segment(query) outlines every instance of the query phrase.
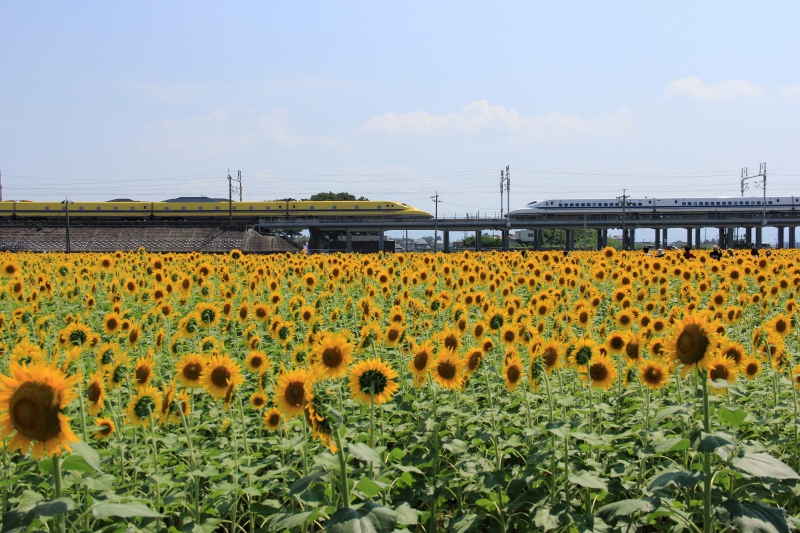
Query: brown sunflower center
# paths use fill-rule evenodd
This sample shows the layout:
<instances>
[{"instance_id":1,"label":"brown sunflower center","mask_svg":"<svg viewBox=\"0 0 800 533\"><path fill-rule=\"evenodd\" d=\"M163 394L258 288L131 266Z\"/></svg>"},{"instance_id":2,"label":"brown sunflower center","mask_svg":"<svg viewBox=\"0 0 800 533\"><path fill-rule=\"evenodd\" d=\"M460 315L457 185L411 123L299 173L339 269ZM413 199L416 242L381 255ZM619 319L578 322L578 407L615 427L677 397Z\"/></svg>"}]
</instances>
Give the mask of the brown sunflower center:
<instances>
[{"instance_id":1,"label":"brown sunflower center","mask_svg":"<svg viewBox=\"0 0 800 533\"><path fill-rule=\"evenodd\" d=\"M657 384L661 382L663 374L659 368L653 367L648 367L643 374L643 377L646 382L650 384Z\"/></svg>"},{"instance_id":2,"label":"brown sunflower center","mask_svg":"<svg viewBox=\"0 0 800 533\"><path fill-rule=\"evenodd\" d=\"M58 393L53 387L41 382L25 382L13 393L9 401L9 412L12 425L16 431L25 438L44 442L59 435L61 428L59 417L60 409L60 401Z\"/></svg>"},{"instance_id":3,"label":"brown sunflower center","mask_svg":"<svg viewBox=\"0 0 800 533\"><path fill-rule=\"evenodd\" d=\"M100 384L93 381L89 386L87 396L91 403L97 403L99 400L102 393L102 388Z\"/></svg>"},{"instance_id":4,"label":"brown sunflower center","mask_svg":"<svg viewBox=\"0 0 800 533\"><path fill-rule=\"evenodd\" d=\"M420 350L415 356L413 362L414 367L417 371L421 371L425 369L428 363L429 355L426 350Z\"/></svg>"},{"instance_id":5,"label":"brown sunflower center","mask_svg":"<svg viewBox=\"0 0 800 533\"><path fill-rule=\"evenodd\" d=\"M734 348L730 348L723 354L728 358L739 364L743 356L743 355L738 349Z\"/></svg>"},{"instance_id":6,"label":"brown sunflower center","mask_svg":"<svg viewBox=\"0 0 800 533\"><path fill-rule=\"evenodd\" d=\"M623 338L618 336L613 336L615 337L612 337L609 344L613 350L621 350L625 344L625 342Z\"/></svg>"},{"instance_id":7,"label":"brown sunflower center","mask_svg":"<svg viewBox=\"0 0 800 533\"><path fill-rule=\"evenodd\" d=\"M710 343L706 332L698 324L690 324L683 329L676 342L676 357L684 364L689 365L694 364L702 360L705 356L706 350Z\"/></svg>"},{"instance_id":8,"label":"brown sunflower center","mask_svg":"<svg viewBox=\"0 0 800 533\"><path fill-rule=\"evenodd\" d=\"M519 368L515 365L508 368L507 374L507 378L509 383L516 383L519 379L521 374Z\"/></svg>"},{"instance_id":9,"label":"brown sunflower center","mask_svg":"<svg viewBox=\"0 0 800 533\"><path fill-rule=\"evenodd\" d=\"M322 354L322 360L324 365L330 368L338 368L342 364L343 360L343 354L341 348L337 346L330 346L326 347Z\"/></svg>"},{"instance_id":10,"label":"brown sunflower center","mask_svg":"<svg viewBox=\"0 0 800 533\"><path fill-rule=\"evenodd\" d=\"M719 379L727 380L730 374L729 370L726 366L722 365L716 365L710 372L710 377L711 381L715 381Z\"/></svg>"},{"instance_id":11,"label":"brown sunflower center","mask_svg":"<svg viewBox=\"0 0 800 533\"><path fill-rule=\"evenodd\" d=\"M585 324L588 322L589 318L588 312L584 311L580 312L578 317L579 321L581 324Z\"/></svg>"},{"instance_id":12,"label":"brown sunflower center","mask_svg":"<svg viewBox=\"0 0 800 533\"><path fill-rule=\"evenodd\" d=\"M268 423L270 427L277 427L279 424L281 419L281 415L278 413L273 413L269 416Z\"/></svg>"},{"instance_id":13,"label":"brown sunflower center","mask_svg":"<svg viewBox=\"0 0 800 533\"><path fill-rule=\"evenodd\" d=\"M446 348L451 349L457 349L458 347L458 338L453 334L449 334L445 337L444 342L444 344Z\"/></svg>"},{"instance_id":14,"label":"brown sunflower center","mask_svg":"<svg viewBox=\"0 0 800 533\"><path fill-rule=\"evenodd\" d=\"M758 372L759 368L759 365L755 362L750 362L746 367L745 372L746 370L747 375L751 376L755 376Z\"/></svg>"},{"instance_id":15,"label":"brown sunflower center","mask_svg":"<svg viewBox=\"0 0 800 533\"><path fill-rule=\"evenodd\" d=\"M504 332L504 341L509 343L514 341L515 339L515 334L512 330L508 330Z\"/></svg>"},{"instance_id":16,"label":"brown sunflower center","mask_svg":"<svg viewBox=\"0 0 800 533\"><path fill-rule=\"evenodd\" d=\"M229 381L231 377L231 374L228 368L224 366L217 366L212 370L211 375L211 382L217 387L226 387L229 385Z\"/></svg>"},{"instance_id":17,"label":"brown sunflower center","mask_svg":"<svg viewBox=\"0 0 800 533\"><path fill-rule=\"evenodd\" d=\"M113 318L110 318L106 321L106 325L107 329L112 331L116 329L119 325L119 323L116 318L111 317Z\"/></svg>"},{"instance_id":18,"label":"brown sunflower center","mask_svg":"<svg viewBox=\"0 0 800 533\"><path fill-rule=\"evenodd\" d=\"M146 366L141 366L136 368L136 382L140 385L144 385L150 377L150 367Z\"/></svg>"},{"instance_id":19,"label":"brown sunflower center","mask_svg":"<svg viewBox=\"0 0 800 533\"><path fill-rule=\"evenodd\" d=\"M393 328L388 331L387 338L390 342L395 342L399 337L399 331Z\"/></svg>"},{"instance_id":20,"label":"brown sunflower center","mask_svg":"<svg viewBox=\"0 0 800 533\"><path fill-rule=\"evenodd\" d=\"M446 380L451 380L455 377L456 373L456 366L452 362L448 361L443 361L438 364L437 369L439 376Z\"/></svg>"},{"instance_id":21,"label":"brown sunflower center","mask_svg":"<svg viewBox=\"0 0 800 533\"><path fill-rule=\"evenodd\" d=\"M549 368L553 367L558 361L558 353L556 349L551 347L549 347L543 351L542 358L546 367Z\"/></svg>"},{"instance_id":22,"label":"brown sunflower center","mask_svg":"<svg viewBox=\"0 0 800 533\"><path fill-rule=\"evenodd\" d=\"M202 366L198 363L189 363L184 367L183 372L183 376L188 380L192 381L196 381L200 376L202 370Z\"/></svg>"},{"instance_id":23,"label":"brown sunflower center","mask_svg":"<svg viewBox=\"0 0 800 533\"><path fill-rule=\"evenodd\" d=\"M629 359L635 360L639 358L639 346L638 342L629 342L626 346L625 351L626 349L626 354Z\"/></svg>"},{"instance_id":24,"label":"brown sunflower center","mask_svg":"<svg viewBox=\"0 0 800 533\"><path fill-rule=\"evenodd\" d=\"M259 368L263 365L263 361L261 357L256 355L256 356L251 357L250 364L251 368Z\"/></svg>"},{"instance_id":25,"label":"brown sunflower center","mask_svg":"<svg viewBox=\"0 0 800 533\"><path fill-rule=\"evenodd\" d=\"M786 332L788 326L787 322L784 319L780 319L775 322L775 331L780 334L782 334Z\"/></svg>"},{"instance_id":26,"label":"brown sunflower center","mask_svg":"<svg viewBox=\"0 0 800 533\"><path fill-rule=\"evenodd\" d=\"M608 369L604 363L595 363L590 366L589 371L590 376L592 381L601 382L608 378L609 373Z\"/></svg>"},{"instance_id":27,"label":"brown sunflower center","mask_svg":"<svg viewBox=\"0 0 800 533\"><path fill-rule=\"evenodd\" d=\"M482 352L477 350L471 352L468 359L468 367L470 371L475 371L481 363L482 359Z\"/></svg>"},{"instance_id":28,"label":"brown sunflower center","mask_svg":"<svg viewBox=\"0 0 800 533\"><path fill-rule=\"evenodd\" d=\"M477 324L474 330L474 334L477 338L478 337L482 336L484 332L484 328L482 324Z\"/></svg>"},{"instance_id":29,"label":"brown sunflower center","mask_svg":"<svg viewBox=\"0 0 800 533\"><path fill-rule=\"evenodd\" d=\"M294 407L302 407L305 399L305 390L303 382L290 382L285 389L284 397L287 403Z\"/></svg>"}]
</instances>

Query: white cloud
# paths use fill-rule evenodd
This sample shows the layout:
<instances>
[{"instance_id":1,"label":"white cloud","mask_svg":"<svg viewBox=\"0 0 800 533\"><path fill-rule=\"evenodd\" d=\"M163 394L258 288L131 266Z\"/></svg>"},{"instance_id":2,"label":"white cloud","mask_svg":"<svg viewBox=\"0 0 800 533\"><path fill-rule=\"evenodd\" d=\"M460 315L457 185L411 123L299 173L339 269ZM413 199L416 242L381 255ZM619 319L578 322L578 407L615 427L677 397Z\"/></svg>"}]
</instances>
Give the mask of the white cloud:
<instances>
[{"instance_id":1,"label":"white cloud","mask_svg":"<svg viewBox=\"0 0 800 533\"><path fill-rule=\"evenodd\" d=\"M395 134L418 135L435 135L450 134L477 135L486 133L543 139L576 135L609 134L634 130L635 125L629 110L624 108L613 115L586 119L574 114L554 111L545 116L522 117L516 109L499 106L490 106L486 100L479 100L466 105L460 112L447 114L430 114L424 111L418 111L399 114L391 112L371 118L362 125L362 131Z\"/></svg>"},{"instance_id":2,"label":"white cloud","mask_svg":"<svg viewBox=\"0 0 800 533\"><path fill-rule=\"evenodd\" d=\"M779 87L779 91L783 97L800 97L800 83L792 85L788 86L783 86Z\"/></svg>"},{"instance_id":3,"label":"white cloud","mask_svg":"<svg viewBox=\"0 0 800 533\"><path fill-rule=\"evenodd\" d=\"M141 148L153 150L182 152L192 157L199 158L209 155L223 157L237 150L259 147L266 144L276 145L283 148L304 147L325 147L342 148L347 145L338 139L325 137L312 137L293 132L290 126L287 110L283 107L276 108L265 114L259 115L249 110L222 107L206 115L197 115L181 120L164 120L148 127L152 138L139 144Z\"/></svg>"},{"instance_id":4,"label":"white cloud","mask_svg":"<svg viewBox=\"0 0 800 533\"><path fill-rule=\"evenodd\" d=\"M665 94L667 98L680 97L680 96L708 101L726 101L747 98L763 98L768 96L762 87L744 80L727 80L707 86L703 81L696 77L685 77L672 82L665 87Z\"/></svg>"}]
</instances>

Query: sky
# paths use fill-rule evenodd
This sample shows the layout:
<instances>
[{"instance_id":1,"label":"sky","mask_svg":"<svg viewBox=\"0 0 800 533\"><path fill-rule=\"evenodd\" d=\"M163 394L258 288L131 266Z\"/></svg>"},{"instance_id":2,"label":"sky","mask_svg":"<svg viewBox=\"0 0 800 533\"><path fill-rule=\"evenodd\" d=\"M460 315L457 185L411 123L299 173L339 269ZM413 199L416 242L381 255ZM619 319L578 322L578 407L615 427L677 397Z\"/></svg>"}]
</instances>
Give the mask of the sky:
<instances>
[{"instance_id":1,"label":"sky","mask_svg":"<svg viewBox=\"0 0 800 533\"><path fill-rule=\"evenodd\" d=\"M99 201L123 197L139 200L161 200L179 195L228 196L227 174L242 171L244 200L306 197L319 191L344 191L374 199L396 200L433 212L432 195L440 193L439 214L494 213L500 210L500 169L511 168L511 208L546 198L609 198L626 192L635 197L739 195L741 167L757 174L760 162L768 163L768 195L800 195L800 31L800 2L306 2L84 2L6 2L0 20L0 166L4 199Z\"/></svg>"}]
</instances>

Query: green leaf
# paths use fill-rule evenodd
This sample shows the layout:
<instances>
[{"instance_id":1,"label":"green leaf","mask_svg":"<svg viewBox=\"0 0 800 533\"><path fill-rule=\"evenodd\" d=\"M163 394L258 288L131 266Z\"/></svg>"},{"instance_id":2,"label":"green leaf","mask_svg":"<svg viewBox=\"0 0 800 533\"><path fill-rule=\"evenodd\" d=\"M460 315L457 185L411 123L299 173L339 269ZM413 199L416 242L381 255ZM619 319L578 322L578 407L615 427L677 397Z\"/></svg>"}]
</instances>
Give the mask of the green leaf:
<instances>
[{"instance_id":1,"label":"green leaf","mask_svg":"<svg viewBox=\"0 0 800 533\"><path fill-rule=\"evenodd\" d=\"M653 420L653 425L658 426L664 419L677 415L689 415L691 411L684 406L670 406L665 408L658 412L656 416Z\"/></svg>"},{"instance_id":2,"label":"green leaf","mask_svg":"<svg viewBox=\"0 0 800 533\"><path fill-rule=\"evenodd\" d=\"M304 478L299 479L292 483L289 494L294 495L302 492L309 488L310 485L315 482L318 481L326 475L326 473L323 469L319 471L315 472Z\"/></svg>"},{"instance_id":3,"label":"green leaf","mask_svg":"<svg viewBox=\"0 0 800 533\"><path fill-rule=\"evenodd\" d=\"M570 431L570 427L568 422L564 421L559 421L555 422L551 422L546 425L545 429L551 433L559 437L564 438L568 437Z\"/></svg>"},{"instance_id":4,"label":"green leaf","mask_svg":"<svg viewBox=\"0 0 800 533\"><path fill-rule=\"evenodd\" d=\"M718 513L722 522L735 528L739 533L789 533L789 527L783 510L770 507L758 502L745 503L732 500L728 500L723 503Z\"/></svg>"},{"instance_id":5,"label":"green leaf","mask_svg":"<svg viewBox=\"0 0 800 533\"><path fill-rule=\"evenodd\" d=\"M702 478L703 474L699 472L691 473L680 470L669 470L658 474L651 480L647 490L651 492L670 485L674 485L679 488L690 488L697 484Z\"/></svg>"},{"instance_id":6,"label":"green leaf","mask_svg":"<svg viewBox=\"0 0 800 533\"><path fill-rule=\"evenodd\" d=\"M163 515L153 511L143 504L137 503L124 503L102 502L92 506L92 513L96 518L101 519L112 517L128 518L133 517L154 517L152 518L162 517Z\"/></svg>"},{"instance_id":7,"label":"green leaf","mask_svg":"<svg viewBox=\"0 0 800 533\"><path fill-rule=\"evenodd\" d=\"M65 471L77 471L85 473L94 473L95 471L86 461L83 457L76 455L72 455L63 460L61 467Z\"/></svg>"},{"instance_id":8,"label":"green leaf","mask_svg":"<svg viewBox=\"0 0 800 533\"><path fill-rule=\"evenodd\" d=\"M732 465L756 477L766 477L783 480L784 479L800 479L800 476L790 467L781 461L765 453L746 453L741 457L733 458Z\"/></svg>"},{"instance_id":9,"label":"green leaf","mask_svg":"<svg viewBox=\"0 0 800 533\"><path fill-rule=\"evenodd\" d=\"M82 441L79 441L71 445L73 452L73 456L77 455L83 458L90 467L97 471L101 471L101 464L100 457L97 451L88 444Z\"/></svg>"},{"instance_id":10,"label":"green leaf","mask_svg":"<svg viewBox=\"0 0 800 533\"><path fill-rule=\"evenodd\" d=\"M406 502L395 509L397 516L397 524L402 526L415 525L418 523L419 517L423 513L413 508Z\"/></svg>"},{"instance_id":11,"label":"green leaf","mask_svg":"<svg viewBox=\"0 0 800 533\"><path fill-rule=\"evenodd\" d=\"M380 457L376 451L364 443L350 443L348 447L348 452L356 458L365 462L377 464L382 464Z\"/></svg>"},{"instance_id":12,"label":"green leaf","mask_svg":"<svg viewBox=\"0 0 800 533\"><path fill-rule=\"evenodd\" d=\"M368 498L372 498L377 495L386 488L386 484L380 484L364 476L355 486L355 488L364 493Z\"/></svg>"},{"instance_id":13,"label":"green leaf","mask_svg":"<svg viewBox=\"0 0 800 533\"><path fill-rule=\"evenodd\" d=\"M294 514L280 515L284 517L274 523L276 530L288 529L305 524L311 516L313 514L317 513L317 511L309 511Z\"/></svg>"},{"instance_id":14,"label":"green leaf","mask_svg":"<svg viewBox=\"0 0 800 533\"><path fill-rule=\"evenodd\" d=\"M21 506L16 509L3 513L2 520L2 529L0 533L5 533L19 530L25 528L26 530L37 517L50 517L65 514L73 510L76 506L74 501L68 498L59 498L51 501L38 501Z\"/></svg>"},{"instance_id":15,"label":"green leaf","mask_svg":"<svg viewBox=\"0 0 800 533\"><path fill-rule=\"evenodd\" d=\"M653 501L648 499L628 499L606 505L600 508L595 513L604 520L625 516L629 516L637 512L642 512L649 513L655 509Z\"/></svg>"},{"instance_id":16,"label":"green leaf","mask_svg":"<svg viewBox=\"0 0 800 533\"><path fill-rule=\"evenodd\" d=\"M663 440L655 445L654 448L657 453L665 453L673 451L681 451L687 449L690 445L690 440L680 437L676 437Z\"/></svg>"},{"instance_id":17,"label":"green leaf","mask_svg":"<svg viewBox=\"0 0 800 533\"><path fill-rule=\"evenodd\" d=\"M458 439L453 439L443 444L443 448L444 448L454 454L459 454L464 453L468 451L468 446L465 442Z\"/></svg>"},{"instance_id":18,"label":"green leaf","mask_svg":"<svg viewBox=\"0 0 800 533\"><path fill-rule=\"evenodd\" d=\"M719 432L711 434L699 431L692 436L692 446L702 453L715 453L725 461L729 458L734 448L734 438L724 433Z\"/></svg>"},{"instance_id":19,"label":"green leaf","mask_svg":"<svg viewBox=\"0 0 800 533\"><path fill-rule=\"evenodd\" d=\"M739 427L744 421L747 415L747 414L743 409L739 408L731 409L727 407L719 407L716 412L718 419L724 424L735 429Z\"/></svg>"},{"instance_id":20,"label":"green leaf","mask_svg":"<svg viewBox=\"0 0 800 533\"><path fill-rule=\"evenodd\" d=\"M325 531L329 533L392 533L397 525L397 513L390 509L368 501L360 507L356 508L351 507L339 509L330 517L325 526Z\"/></svg>"},{"instance_id":21,"label":"green leaf","mask_svg":"<svg viewBox=\"0 0 800 533\"><path fill-rule=\"evenodd\" d=\"M580 485L589 488L601 490L607 490L607 483L594 473L586 471L574 473L569 474L569 481L574 484Z\"/></svg>"}]
</instances>

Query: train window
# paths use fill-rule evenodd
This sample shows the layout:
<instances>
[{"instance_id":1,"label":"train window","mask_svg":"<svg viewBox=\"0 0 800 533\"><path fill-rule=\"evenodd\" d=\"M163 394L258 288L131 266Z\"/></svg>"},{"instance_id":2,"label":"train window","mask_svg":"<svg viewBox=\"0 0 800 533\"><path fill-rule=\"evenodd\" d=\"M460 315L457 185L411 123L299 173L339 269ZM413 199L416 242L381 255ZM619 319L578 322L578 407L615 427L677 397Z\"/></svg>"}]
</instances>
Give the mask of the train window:
<instances>
[{"instance_id":1,"label":"train window","mask_svg":"<svg viewBox=\"0 0 800 533\"><path fill-rule=\"evenodd\" d=\"M580 203L580 206L583 207L585 206L585 203Z\"/></svg>"},{"instance_id":2,"label":"train window","mask_svg":"<svg viewBox=\"0 0 800 533\"><path fill-rule=\"evenodd\" d=\"M778 199L775 201L778 203L781 201Z\"/></svg>"},{"instance_id":3,"label":"train window","mask_svg":"<svg viewBox=\"0 0 800 533\"><path fill-rule=\"evenodd\" d=\"M597 203L594 203L593 201L592 206L597 206Z\"/></svg>"},{"instance_id":4,"label":"train window","mask_svg":"<svg viewBox=\"0 0 800 533\"><path fill-rule=\"evenodd\" d=\"M271 207L270 206L266 206L266 210L271 210Z\"/></svg>"},{"instance_id":5,"label":"train window","mask_svg":"<svg viewBox=\"0 0 800 533\"><path fill-rule=\"evenodd\" d=\"M237 210L237 207L236 206L232 206L232 210Z\"/></svg>"},{"instance_id":6,"label":"train window","mask_svg":"<svg viewBox=\"0 0 800 533\"><path fill-rule=\"evenodd\" d=\"M296 205L293 205L292 208L295 209L296 209Z\"/></svg>"},{"instance_id":7,"label":"train window","mask_svg":"<svg viewBox=\"0 0 800 533\"><path fill-rule=\"evenodd\" d=\"M637 204L640 206L642 206L642 203L640 202Z\"/></svg>"},{"instance_id":8,"label":"train window","mask_svg":"<svg viewBox=\"0 0 800 533\"><path fill-rule=\"evenodd\" d=\"M333 205L332 208L334 210L338 209L337 208L337 206Z\"/></svg>"},{"instance_id":9,"label":"train window","mask_svg":"<svg viewBox=\"0 0 800 533\"><path fill-rule=\"evenodd\" d=\"M771 205L774 203L771 201L769 201L768 204Z\"/></svg>"},{"instance_id":10,"label":"train window","mask_svg":"<svg viewBox=\"0 0 800 533\"><path fill-rule=\"evenodd\" d=\"M682 205L686 205L686 202L682 202Z\"/></svg>"},{"instance_id":11,"label":"train window","mask_svg":"<svg viewBox=\"0 0 800 533\"><path fill-rule=\"evenodd\" d=\"M685 201L684 203L683 201L683 205L686 205ZM677 200L675 200L676 205L677 204Z\"/></svg>"},{"instance_id":12,"label":"train window","mask_svg":"<svg viewBox=\"0 0 800 533\"><path fill-rule=\"evenodd\" d=\"M381 205L377 205L377 209L381 209L383 207Z\"/></svg>"},{"instance_id":13,"label":"train window","mask_svg":"<svg viewBox=\"0 0 800 533\"><path fill-rule=\"evenodd\" d=\"M356 205L355 208L356 210L360 209L360 206Z\"/></svg>"},{"instance_id":14,"label":"train window","mask_svg":"<svg viewBox=\"0 0 800 533\"><path fill-rule=\"evenodd\" d=\"M185 211L187 209L185 208L187 207L183 206L182 205L181 210Z\"/></svg>"},{"instance_id":15,"label":"train window","mask_svg":"<svg viewBox=\"0 0 800 533\"><path fill-rule=\"evenodd\" d=\"M135 207L131 207L130 209L135 211Z\"/></svg>"},{"instance_id":16,"label":"train window","mask_svg":"<svg viewBox=\"0 0 800 533\"><path fill-rule=\"evenodd\" d=\"M249 206L249 210L253 210L253 206L251 206L253 205Z\"/></svg>"},{"instance_id":17,"label":"train window","mask_svg":"<svg viewBox=\"0 0 800 533\"><path fill-rule=\"evenodd\" d=\"M314 210L315 208L316 207L312 205L310 206L309 207L310 210Z\"/></svg>"},{"instance_id":18,"label":"train window","mask_svg":"<svg viewBox=\"0 0 800 533\"><path fill-rule=\"evenodd\" d=\"M202 206L198 206L198 210L203 210L203 207Z\"/></svg>"},{"instance_id":19,"label":"train window","mask_svg":"<svg viewBox=\"0 0 800 533\"><path fill-rule=\"evenodd\" d=\"M164 207L165 211L169 211L169 207L167 206Z\"/></svg>"},{"instance_id":20,"label":"train window","mask_svg":"<svg viewBox=\"0 0 800 533\"><path fill-rule=\"evenodd\" d=\"M49 210L49 206L45 206L44 210L45 209L47 212Z\"/></svg>"},{"instance_id":21,"label":"train window","mask_svg":"<svg viewBox=\"0 0 800 533\"><path fill-rule=\"evenodd\" d=\"M119 207L115 206L114 205L113 210L117 211L115 210L118 210L118 208Z\"/></svg>"},{"instance_id":22,"label":"train window","mask_svg":"<svg viewBox=\"0 0 800 533\"><path fill-rule=\"evenodd\" d=\"M83 211L81 210L84 210L84 208L85 207L81 206L80 205L79 210Z\"/></svg>"}]
</instances>

